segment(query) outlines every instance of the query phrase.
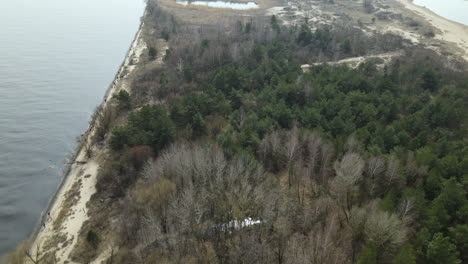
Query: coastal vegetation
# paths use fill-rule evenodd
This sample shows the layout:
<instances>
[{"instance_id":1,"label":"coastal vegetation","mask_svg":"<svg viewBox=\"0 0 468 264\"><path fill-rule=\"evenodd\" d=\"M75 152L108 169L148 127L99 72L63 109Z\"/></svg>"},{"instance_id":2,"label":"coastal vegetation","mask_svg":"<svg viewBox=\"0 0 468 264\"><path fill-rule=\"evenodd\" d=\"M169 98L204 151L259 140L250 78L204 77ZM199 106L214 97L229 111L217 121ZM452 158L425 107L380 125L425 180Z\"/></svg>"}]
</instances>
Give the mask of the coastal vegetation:
<instances>
[{"instance_id":1,"label":"coastal vegetation","mask_svg":"<svg viewBox=\"0 0 468 264\"><path fill-rule=\"evenodd\" d=\"M162 32L172 31L164 66L142 70L134 81L130 95L133 104L127 123L113 128L108 142L114 151L99 175L97 196L111 203L120 202L118 234L113 243L120 249L113 254L114 263L299 263L459 263L467 262L465 236L468 216L465 211L468 207L466 177L467 161L466 125L467 73L448 69L443 58L430 51L407 47L404 40L394 35L367 36L346 27L310 29L306 24L292 28L283 26L275 17L226 23L219 27L182 23L150 1L147 18ZM310 61L330 61L377 52L388 52L404 49L406 55L385 64L370 61L353 68L346 66L316 65L303 72L300 65ZM102 224L94 222L95 229L107 230ZM199 40L187 45L187 39Z\"/></svg>"},{"instance_id":2,"label":"coastal vegetation","mask_svg":"<svg viewBox=\"0 0 468 264\"><path fill-rule=\"evenodd\" d=\"M90 210L92 217L82 226L82 236L72 254L73 262L88 263L108 247L112 247L108 263L447 263L468 263L468 153L467 130L468 74L436 52L411 45L399 36L388 34L368 35L355 28L344 25L324 26L313 29L306 23L296 26L285 26L275 15L223 20L216 25L193 24L180 19L154 2L149 0L144 23L154 31L148 38L164 39L170 48L165 53L163 65L152 66L161 47L150 47L146 66L139 69L128 90L121 90L114 98L114 107L98 112L99 128L94 141L108 147L109 152L101 165ZM369 53L405 52L403 56L388 61L369 60L355 66L325 64ZM364 1L364 8L372 12L372 1ZM301 65L314 62L305 70Z\"/></svg>"}]
</instances>

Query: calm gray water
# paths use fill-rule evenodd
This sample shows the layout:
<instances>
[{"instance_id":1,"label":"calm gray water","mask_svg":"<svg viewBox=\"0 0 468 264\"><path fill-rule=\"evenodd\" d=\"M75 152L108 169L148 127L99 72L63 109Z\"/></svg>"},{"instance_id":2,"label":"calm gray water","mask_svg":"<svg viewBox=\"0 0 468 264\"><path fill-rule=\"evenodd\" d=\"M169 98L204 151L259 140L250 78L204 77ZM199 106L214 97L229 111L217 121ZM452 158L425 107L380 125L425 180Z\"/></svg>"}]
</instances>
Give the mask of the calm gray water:
<instances>
[{"instance_id":1,"label":"calm gray water","mask_svg":"<svg viewBox=\"0 0 468 264\"><path fill-rule=\"evenodd\" d=\"M446 18L463 24L468 25L468 0L414 0L413 2L418 5L423 6L431 10L441 16Z\"/></svg>"},{"instance_id":2,"label":"calm gray water","mask_svg":"<svg viewBox=\"0 0 468 264\"><path fill-rule=\"evenodd\" d=\"M0 218L0 255L14 248L17 243L27 237L33 229L48 201L55 191L63 175L64 161L73 150L75 143L74 139L86 129L90 114L101 101L128 49L139 25L140 18L144 10L144 2L139 0L0 0Z\"/></svg>"}]
</instances>

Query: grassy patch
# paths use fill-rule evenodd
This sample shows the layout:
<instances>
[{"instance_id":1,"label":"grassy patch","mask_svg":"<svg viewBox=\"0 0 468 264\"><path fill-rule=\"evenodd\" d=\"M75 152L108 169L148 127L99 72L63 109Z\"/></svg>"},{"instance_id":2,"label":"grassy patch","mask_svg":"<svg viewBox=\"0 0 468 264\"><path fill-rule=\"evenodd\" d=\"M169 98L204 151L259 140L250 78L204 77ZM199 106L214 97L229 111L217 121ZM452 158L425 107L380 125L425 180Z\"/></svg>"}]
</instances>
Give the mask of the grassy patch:
<instances>
[{"instance_id":1,"label":"grassy patch","mask_svg":"<svg viewBox=\"0 0 468 264\"><path fill-rule=\"evenodd\" d=\"M65 199L62 204L60 212L58 214L55 219L53 223L53 229L58 230L61 226L66 216L70 214L70 210L72 206L76 204L79 199L80 195L79 191L82 184L81 178L80 180L79 180L73 184L72 188L65 194Z\"/></svg>"}]
</instances>

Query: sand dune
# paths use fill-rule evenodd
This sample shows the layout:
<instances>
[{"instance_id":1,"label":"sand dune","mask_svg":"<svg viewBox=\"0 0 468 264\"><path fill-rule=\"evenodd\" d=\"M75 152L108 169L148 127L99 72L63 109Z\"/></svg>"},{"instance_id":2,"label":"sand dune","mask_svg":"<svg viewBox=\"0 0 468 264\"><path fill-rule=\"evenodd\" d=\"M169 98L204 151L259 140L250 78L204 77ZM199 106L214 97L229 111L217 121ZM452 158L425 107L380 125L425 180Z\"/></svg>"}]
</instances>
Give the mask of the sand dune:
<instances>
[{"instance_id":1,"label":"sand dune","mask_svg":"<svg viewBox=\"0 0 468 264\"><path fill-rule=\"evenodd\" d=\"M462 57L468 62L468 26L447 19L440 16L428 9L424 7L416 5L408 0L396 0L400 3L406 8L412 11L426 19L429 22L437 29L438 29L442 32L436 34L436 38L442 40L454 43L460 48L462 53Z\"/></svg>"}]
</instances>

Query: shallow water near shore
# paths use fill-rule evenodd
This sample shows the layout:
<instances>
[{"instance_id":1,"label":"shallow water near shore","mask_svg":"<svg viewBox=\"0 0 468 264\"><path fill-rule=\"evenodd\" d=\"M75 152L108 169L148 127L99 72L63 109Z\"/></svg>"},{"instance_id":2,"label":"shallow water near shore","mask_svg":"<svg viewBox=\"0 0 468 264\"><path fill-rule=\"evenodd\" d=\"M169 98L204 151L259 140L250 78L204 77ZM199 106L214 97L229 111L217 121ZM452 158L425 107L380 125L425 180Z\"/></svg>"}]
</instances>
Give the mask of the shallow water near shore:
<instances>
[{"instance_id":1,"label":"shallow water near shore","mask_svg":"<svg viewBox=\"0 0 468 264\"><path fill-rule=\"evenodd\" d=\"M89 118L94 109L101 101L127 51L138 28L145 4L142 0L86 0L74 1L52 0L7 0L0 2L0 27L2 34L0 45L0 234L0 256L14 248L18 242L26 238L32 231L48 201L52 196L61 180L66 158L73 151L76 137L86 130Z\"/></svg>"},{"instance_id":2,"label":"shallow water near shore","mask_svg":"<svg viewBox=\"0 0 468 264\"><path fill-rule=\"evenodd\" d=\"M435 13L447 19L452 20L456 22L464 24L468 26L468 1L464 0L414 0L413 3L417 5L426 7Z\"/></svg>"}]
</instances>

